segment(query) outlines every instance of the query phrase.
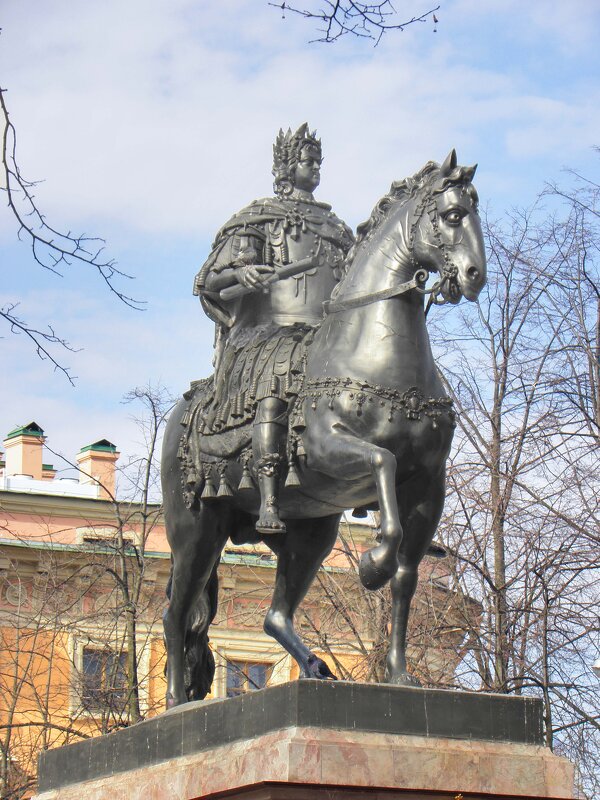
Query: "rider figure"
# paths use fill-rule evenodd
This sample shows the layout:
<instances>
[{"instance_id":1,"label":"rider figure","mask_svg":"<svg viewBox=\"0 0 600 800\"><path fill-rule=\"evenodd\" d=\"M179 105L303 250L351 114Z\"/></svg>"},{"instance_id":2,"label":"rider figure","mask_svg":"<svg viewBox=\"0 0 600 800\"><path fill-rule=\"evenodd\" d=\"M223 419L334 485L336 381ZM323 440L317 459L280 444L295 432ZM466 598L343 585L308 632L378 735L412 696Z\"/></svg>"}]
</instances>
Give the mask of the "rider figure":
<instances>
[{"instance_id":1,"label":"rider figure","mask_svg":"<svg viewBox=\"0 0 600 800\"><path fill-rule=\"evenodd\" d=\"M205 312L217 323L214 389L211 411L203 418L204 435L222 433L253 421L252 454L261 500L257 531L267 534L286 531L279 515L278 490L285 447L289 401L293 397L305 340L324 317L322 305L340 279L346 254L353 242L352 232L331 210L330 206L315 200L312 193L320 183L321 143L305 122L295 133L280 131L274 146L274 197L255 201L234 216L218 233L211 254L196 278L194 292L199 295ZM298 261L302 271L289 275Z\"/></svg>"}]
</instances>

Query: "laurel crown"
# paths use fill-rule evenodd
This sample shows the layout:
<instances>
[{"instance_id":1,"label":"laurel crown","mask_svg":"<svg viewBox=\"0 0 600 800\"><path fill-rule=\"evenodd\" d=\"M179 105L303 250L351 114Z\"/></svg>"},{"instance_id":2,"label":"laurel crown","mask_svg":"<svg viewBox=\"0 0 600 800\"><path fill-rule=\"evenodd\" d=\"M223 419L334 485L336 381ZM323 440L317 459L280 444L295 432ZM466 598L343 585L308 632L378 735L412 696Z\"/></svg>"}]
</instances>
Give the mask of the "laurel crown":
<instances>
[{"instance_id":1,"label":"laurel crown","mask_svg":"<svg viewBox=\"0 0 600 800\"><path fill-rule=\"evenodd\" d=\"M283 185L290 183L292 168L299 162L303 149L308 149L313 152L316 157L321 158L321 142L316 135L316 131L310 132L308 123L304 122L294 134L289 127L286 133L281 128L273 146L273 166L272 173L275 177L274 186L276 193L281 194Z\"/></svg>"}]
</instances>

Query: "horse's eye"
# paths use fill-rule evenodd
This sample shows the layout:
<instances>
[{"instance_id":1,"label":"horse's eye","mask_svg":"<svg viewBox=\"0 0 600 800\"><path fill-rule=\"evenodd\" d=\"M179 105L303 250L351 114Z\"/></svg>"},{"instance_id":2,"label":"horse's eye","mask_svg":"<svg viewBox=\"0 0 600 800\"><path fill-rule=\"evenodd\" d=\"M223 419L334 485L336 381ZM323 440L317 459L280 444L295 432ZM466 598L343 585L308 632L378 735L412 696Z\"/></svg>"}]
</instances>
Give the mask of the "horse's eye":
<instances>
[{"instance_id":1,"label":"horse's eye","mask_svg":"<svg viewBox=\"0 0 600 800\"><path fill-rule=\"evenodd\" d=\"M444 215L444 219L448 224L456 226L459 225L466 213L462 210L456 209L452 209Z\"/></svg>"}]
</instances>

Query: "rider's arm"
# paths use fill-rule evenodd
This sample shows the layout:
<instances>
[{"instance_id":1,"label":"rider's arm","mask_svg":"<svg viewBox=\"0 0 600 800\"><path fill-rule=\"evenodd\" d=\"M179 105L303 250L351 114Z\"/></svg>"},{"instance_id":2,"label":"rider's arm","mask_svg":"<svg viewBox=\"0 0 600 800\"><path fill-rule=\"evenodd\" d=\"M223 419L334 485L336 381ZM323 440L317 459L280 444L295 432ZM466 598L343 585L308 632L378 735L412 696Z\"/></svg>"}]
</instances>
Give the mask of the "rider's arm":
<instances>
[{"instance_id":1,"label":"rider's arm","mask_svg":"<svg viewBox=\"0 0 600 800\"><path fill-rule=\"evenodd\" d=\"M236 273L236 268L232 265L223 268L220 272L212 271L207 275L205 282L205 289L210 292L218 292L223 289L237 284Z\"/></svg>"},{"instance_id":2,"label":"rider's arm","mask_svg":"<svg viewBox=\"0 0 600 800\"><path fill-rule=\"evenodd\" d=\"M262 288L264 279L273 273L273 268L261 263L262 251L262 242L257 238L245 235L235 235L222 250L206 276L204 286L207 291L218 292L225 288L238 284L252 288Z\"/></svg>"},{"instance_id":3,"label":"rider's arm","mask_svg":"<svg viewBox=\"0 0 600 800\"><path fill-rule=\"evenodd\" d=\"M241 246L241 237L234 233L215 250L207 263L207 267L210 262L209 270L204 272L201 289L211 292L217 292L223 289L236 284L237 282L235 275L237 265L236 262L240 252Z\"/></svg>"}]
</instances>

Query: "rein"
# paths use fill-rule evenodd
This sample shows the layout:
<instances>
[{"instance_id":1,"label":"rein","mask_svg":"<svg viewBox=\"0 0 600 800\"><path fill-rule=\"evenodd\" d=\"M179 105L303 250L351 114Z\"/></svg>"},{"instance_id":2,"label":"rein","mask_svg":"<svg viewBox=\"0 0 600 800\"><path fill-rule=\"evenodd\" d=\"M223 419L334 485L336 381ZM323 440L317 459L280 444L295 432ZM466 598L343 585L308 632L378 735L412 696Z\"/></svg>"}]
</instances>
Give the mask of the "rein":
<instances>
[{"instance_id":1,"label":"rein","mask_svg":"<svg viewBox=\"0 0 600 800\"><path fill-rule=\"evenodd\" d=\"M417 289L424 294L428 292L423 287L427 280L428 276L428 272L424 269L418 269L411 280L403 283L397 286L376 292L352 297L346 300L330 301L323 302L324 313L329 314L353 309L403 294L413 289Z\"/></svg>"}]
</instances>

